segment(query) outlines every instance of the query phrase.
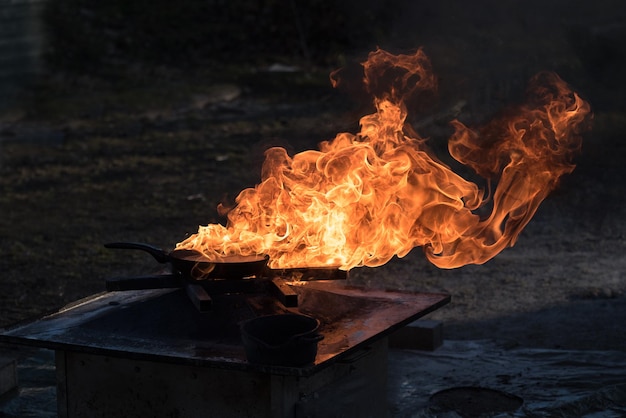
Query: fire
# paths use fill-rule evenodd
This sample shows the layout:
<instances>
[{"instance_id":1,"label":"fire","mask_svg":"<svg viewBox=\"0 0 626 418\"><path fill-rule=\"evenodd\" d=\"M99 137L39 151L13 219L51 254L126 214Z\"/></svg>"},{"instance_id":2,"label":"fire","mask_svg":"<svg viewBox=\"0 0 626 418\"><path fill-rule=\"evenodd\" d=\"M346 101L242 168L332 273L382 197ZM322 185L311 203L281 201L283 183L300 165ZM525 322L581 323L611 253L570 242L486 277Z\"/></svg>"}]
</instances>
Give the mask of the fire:
<instances>
[{"instance_id":1,"label":"fire","mask_svg":"<svg viewBox=\"0 0 626 418\"><path fill-rule=\"evenodd\" d=\"M272 268L339 266L342 270L360 266L380 266L395 256L402 257L420 245L430 261L441 268L453 268L468 264L482 264L513 244L547 195L557 184L560 177L574 169L572 159L580 151L582 127L590 115L590 107L555 74L540 74L531 80L528 99L525 103L479 129L470 129L457 120L451 121L455 131L449 141L449 154L488 180L489 192L463 178L437 159L407 121L406 97L417 92L436 90L436 82L428 59L421 49L412 55L393 55L378 48L363 65L365 85L373 96L376 112L361 119L359 134L340 133L333 140L321 142L318 150L308 150L290 157L285 149L277 147L266 150L260 185L242 191L236 199L236 206L227 213L228 225L212 224L199 227L198 232L178 244L177 248L194 249L208 256L268 254ZM482 218L477 212L489 205L490 215Z\"/></svg>"}]
</instances>

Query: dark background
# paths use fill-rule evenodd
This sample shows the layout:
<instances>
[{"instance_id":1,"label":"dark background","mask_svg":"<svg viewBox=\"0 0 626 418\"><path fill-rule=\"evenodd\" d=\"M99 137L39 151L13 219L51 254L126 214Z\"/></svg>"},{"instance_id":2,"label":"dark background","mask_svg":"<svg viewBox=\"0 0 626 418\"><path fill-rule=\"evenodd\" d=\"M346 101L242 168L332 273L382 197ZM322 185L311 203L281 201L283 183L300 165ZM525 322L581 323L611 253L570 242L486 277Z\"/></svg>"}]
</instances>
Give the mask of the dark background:
<instances>
[{"instance_id":1,"label":"dark background","mask_svg":"<svg viewBox=\"0 0 626 418\"><path fill-rule=\"evenodd\" d=\"M0 127L0 325L8 325L102 290L104 277L149 273L159 268L147 255L103 250L102 243L119 240L148 242L169 249L200 225L220 221L214 207L221 201L231 202L240 190L258 182L263 150L270 145L284 145L291 153L310 148L340 132L358 130L358 119L372 108L359 86L359 65L376 46L401 54L423 47L433 64L440 86L438 98L411 109L410 121L438 153L443 153L454 115L467 124L479 124L521 97L528 78L540 70L554 70L590 103L594 112L593 130L585 136L578 168L545 203L516 246L485 265L441 272L425 262L419 250L380 269L355 269L352 280L370 285L417 290L442 290L453 294L453 305L439 316L449 324L449 336L469 339L494 333L522 344L591 348L624 348L624 280L624 159L626 40L626 7L622 1L380 1L131 1L50 0L36 3L36 32L42 41L37 50L19 65L0 60L10 70L0 81L11 93L3 96ZM328 72L343 66L354 81L341 91L331 89ZM544 325L529 336L527 324L540 316ZM586 330L582 339L570 337L572 330ZM18 30L35 30L26 24Z\"/></svg>"}]
</instances>

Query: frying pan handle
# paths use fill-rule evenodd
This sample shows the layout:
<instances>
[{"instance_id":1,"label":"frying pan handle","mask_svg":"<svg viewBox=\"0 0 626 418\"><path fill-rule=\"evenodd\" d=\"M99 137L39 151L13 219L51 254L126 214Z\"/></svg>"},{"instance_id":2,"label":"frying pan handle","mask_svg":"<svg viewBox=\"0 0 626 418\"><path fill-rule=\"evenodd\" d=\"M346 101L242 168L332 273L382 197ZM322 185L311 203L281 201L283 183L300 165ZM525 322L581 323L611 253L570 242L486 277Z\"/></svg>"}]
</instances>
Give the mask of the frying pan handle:
<instances>
[{"instance_id":1,"label":"frying pan handle","mask_svg":"<svg viewBox=\"0 0 626 418\"><path fill-rule=\"evenodd\" d=\"M157 262L162 263L166 263L170 261L170 257L168 253L161 249L157 247L153 246L149 244L132 242L115 242L113 243L107 243L103 245L107 248L116 249L135 249L144 251L150 254Z\"/></svg>"}]
</instances>

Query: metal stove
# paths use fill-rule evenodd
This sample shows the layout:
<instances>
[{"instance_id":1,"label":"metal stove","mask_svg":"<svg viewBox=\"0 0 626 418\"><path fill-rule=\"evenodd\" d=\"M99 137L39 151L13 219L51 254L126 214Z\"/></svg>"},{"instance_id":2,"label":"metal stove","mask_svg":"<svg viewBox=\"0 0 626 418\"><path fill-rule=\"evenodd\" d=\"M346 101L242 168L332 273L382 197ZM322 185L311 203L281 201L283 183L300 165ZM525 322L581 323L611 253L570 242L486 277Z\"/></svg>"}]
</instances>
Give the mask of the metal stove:
<instances>
[{"instance_id":1,"label":"metal stove","mask_svg":"<svg viewBox=\"0 0 626 418\"><path fill-rule=\"evenodd\" d=\"M297 298L297 306L287 306L271 291L239 292L219 292L211 296L211 310L201 311L189 301L189 289L182 288L112 291L87 298L33 322L2 330L0 341L56 350L58 413L61 417L93 416L234 417L315 417L337 416L382 417L386 415L387 335L448 303L449 294L411 293L358 288L337 280L319 280L287 285ZM301 313L320 319L320 332L323 336L314 363L304 367L269 366L247 362L240 336L239 322L258 316L287 312Z\"/></svg>"}]
</instances>

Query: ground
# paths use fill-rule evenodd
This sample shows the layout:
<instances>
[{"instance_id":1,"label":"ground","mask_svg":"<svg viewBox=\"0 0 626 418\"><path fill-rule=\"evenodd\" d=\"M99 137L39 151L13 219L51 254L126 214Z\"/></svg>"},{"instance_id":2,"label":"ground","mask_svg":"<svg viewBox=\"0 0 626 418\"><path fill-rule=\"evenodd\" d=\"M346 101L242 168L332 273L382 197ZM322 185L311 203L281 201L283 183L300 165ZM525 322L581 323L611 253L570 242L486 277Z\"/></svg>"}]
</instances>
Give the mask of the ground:
<instances>
[{"instance_id":1,"label":"ground","mask_svg":"<svg viewBox=\"0 0 626 418\"><path fill-rule=\"evenodd\" d=\"M339 132L355 132L359 117L369 110L369 102L332 89L327 78L332 66L290 61L247 64L219 62L205 68L142 64L127 67L123 74L94 75L72 72L55 72L40 79L3 113L0 122L0 272L0 325L7 326L104 289L105 277L150 273L159 267L147 255L105 250L101 244L118 240L147 242L169 249L202 224L220 221L215 208L220 201L231 202L239 191L258 182L264 149L272 145L285 146L292 154L334 137ZM463 20L455 13L446 14L446 4L428 7L422 15L430 19L391 50L423 46L440 78L441 98L429 108L413 115L413 122L439 151L449 132L450 109L461 109L455 115L472 123L486 119L505 104L518 98L528 78L540 69L555 70L591 103L594 113L593 129L585 135L577 168L543 204L515 245L484 265L443 271L427 263L419 248L381 268L357 268L350 272L353 283L418 291L444 291L452 295L452 303L431 316L444 322L447 339L491 338L509 345L587 349L626 349L626 282L624 278L626 237L623 174L625 111L623 104L625 82L618 77L624 61L621 3L603 2L614 9L615 22L589 5L582 9L561 11L558 30L551 26L554 9L530 18L528 12L508 21L517 11L496 7L494 15L480 14ZM342 56L342 63L363 61L366 53L361 50ZM395 30L400 31L413 23L399 21Z\"/></svg>"}]
</instances>

